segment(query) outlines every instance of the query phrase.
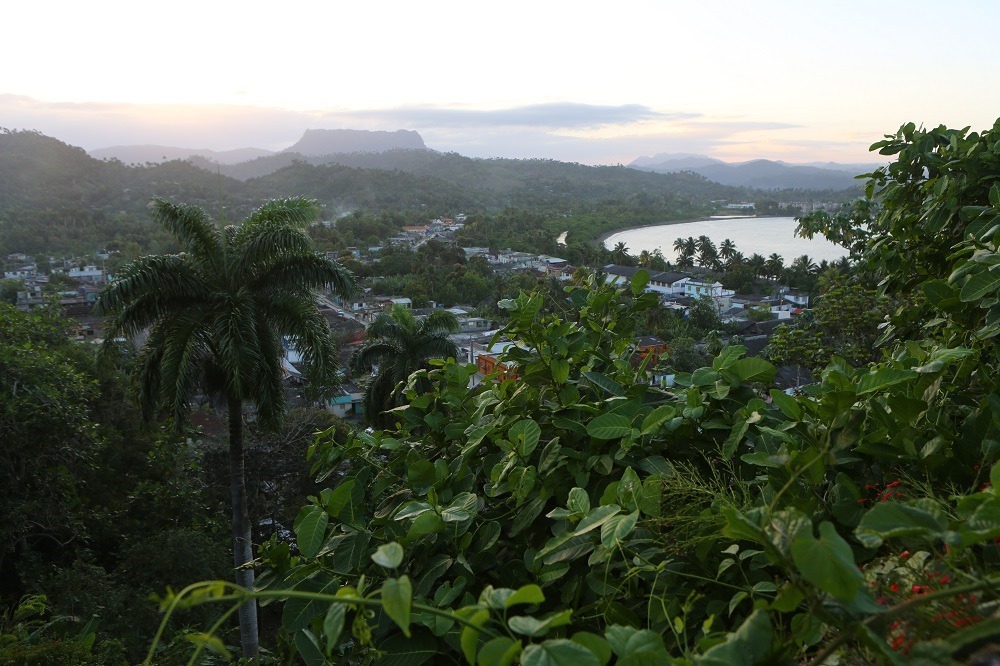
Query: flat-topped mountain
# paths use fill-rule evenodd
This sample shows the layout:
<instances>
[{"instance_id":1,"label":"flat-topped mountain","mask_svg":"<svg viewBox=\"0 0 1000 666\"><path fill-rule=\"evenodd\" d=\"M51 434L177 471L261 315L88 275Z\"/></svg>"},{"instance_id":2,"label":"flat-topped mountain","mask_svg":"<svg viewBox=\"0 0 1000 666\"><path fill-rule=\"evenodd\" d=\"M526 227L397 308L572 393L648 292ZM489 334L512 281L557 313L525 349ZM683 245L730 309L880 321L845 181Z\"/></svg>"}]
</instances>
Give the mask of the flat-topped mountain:
<instances>
[{"instance_id":1,"label":"flat-topped mountain","mask_svg":"<svg viewBox=\"0 0 1000 666\"><path fill-rule=\"evenodd\" d=\"M160 163L175 160L187 160L209 169L213 165L236 165L264 158L293 155L272 160L274 167L266 169L263 173L269 173L303 157L311 157L346 154L369 154L405 150L428 150L419 133L411 130L377 131L342 129L307 129L296 143L281 151L276 151L251 147L222 151L150 144L144 145L126 145L90 150L89 154L98 160L116 159L126 164Z\"/></svg>"},{"instance_id":2,"label":"flat-topped mountain","mask_svg":"<svg viewBox=\"0 0 1000 666\"><path fill-rule=\"evenodd\" d=\"M425 150L426 146L420 134L414 130L376 131L341 129L308 129L298 142L283 151L308 156L317 156L350 153L378 153L393 150Z\"/></svg>"}]
</instances>

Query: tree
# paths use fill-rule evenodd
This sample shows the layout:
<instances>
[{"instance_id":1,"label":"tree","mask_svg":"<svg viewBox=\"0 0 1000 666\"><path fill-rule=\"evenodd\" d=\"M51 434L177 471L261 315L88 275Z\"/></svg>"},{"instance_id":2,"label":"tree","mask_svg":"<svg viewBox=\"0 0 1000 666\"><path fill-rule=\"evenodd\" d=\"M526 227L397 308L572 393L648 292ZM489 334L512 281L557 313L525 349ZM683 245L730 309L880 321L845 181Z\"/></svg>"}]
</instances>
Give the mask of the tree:
<instances>
[{"instance_id":1,"label":"tree","mask_svg":"<svg viewBox=\"0 0 1000 666\"><path fill-rule=\"evenodd\" d=\"M402 396L398 386L418 369L427 368L429 359L454 357L457 353L457 346L447 338L448 334L458 332L459 326L455 314L442 310L436 310L419 322L410 310L397 304L387 313L379 315L366 331L366 342L353 356L351 362L352 371L356 373L367 372L374 367L375 371L365 390L364 403L366 416L370 423L383 425L387 420L383 412L398 405Z\"/></svg>"},{"instance_id":2,"label":"tree","mask_svg":"<svg viewBox=\"0 0 1000 666\"><path fill-rule=\"evenodd\" d=\"M150 330L136 367L141 411L148 422L160 408L167 411L178 428L187 420L194 397L202 390L224 402L228 409L230 486L236 583L244 587L253 587L251 527L248 518L244 475L243 406L254 405L259 423L277 426L287 406L281 380L284 337L301 353L311 385L321 390L336 369L336 352L328 325L320 313L311 289L328 286L345 297L353 290L352 276L338 264L315 250L303 227L317 216L317 203L306 199L273 200L256 209L240 226L219 227L202 208L154 198L150 204L151 216L177 239L183 250L181 254L144 256L126 265L99 298L95 312L110 317L105 349L122 337L134 339L146 329ZM255 659L258 652L256 606L243 603L239 612L241 642L244 658Z\"/></svg>"},{"instance_id":3,"label":"tree","mask_svg":"<svg viewBox=\"0 0 1000 666\"><path fill-rule=\"evenodd\" d=\"M611 251L613 261L618 264L623 265L630 263L631 259L630 255L628 253L628 248L624 242L618 242Z\"/></svg>"},{"instance_id":4,"label":"tree","mask_svg":"<svg viewBox=\"0 0 1000 666\"><path fill-rule=\"evenodd\" d=\"M784 268L783 258L778 253L772 253L767 259L764 266L764 270L765 274L776 279L780 277Z\"/></svg>"},{"instance_id":5,"label":"tree","mask_svg":"<svg viewBox=\"0 0 1000 666\"><path fill-rule=\"evenodd\" d=\"M703 235L698 238L698 261L701 266L710 268L715 266L718 261L718 252L714 243L708 236Z\"/></svg>"},{"instance_id":6,"label":"tree","mask_svg":"<svg viewBox=\"0 0 1000 666\"><path fill-rule=\"evenodd\" d=\"M719 256L724 260L729 260L734 257L737 252L735 243L731 239L727 238L719 245Z\"/></svg>"}]
</instances>

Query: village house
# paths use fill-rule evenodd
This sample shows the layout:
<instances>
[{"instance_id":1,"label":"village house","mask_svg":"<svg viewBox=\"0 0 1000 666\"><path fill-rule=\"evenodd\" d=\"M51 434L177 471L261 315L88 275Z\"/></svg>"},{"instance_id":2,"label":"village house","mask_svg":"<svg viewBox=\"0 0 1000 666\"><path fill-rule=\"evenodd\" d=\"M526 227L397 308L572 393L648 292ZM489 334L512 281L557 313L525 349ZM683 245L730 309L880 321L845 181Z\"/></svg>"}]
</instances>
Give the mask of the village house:
<instances>
[{"instance_id":1,"label":"village house","mask_svg":"<svg viewBox=\"0 0 1000 666\"><path fill-rule=\"evenodd\" d=\"M32 263L19 266L4 270L4 279L24 280L37 278L37 265Z\"/></svg>"},{"instance_id":2,"label":"village house","mask_svg":"<svg viewBox=\"0 0 1000 666\"><path fill-rule=\"evenodd\" d=\"M650 279L645 289L648 292L653 292L665 296L681 295L685 293L684 285L691 278L687 273L653 271L640 267L632 267L611 264L604 266L605 283L618 285L625 288L637 272L644 269L649 275Z\"/></svg>"}]
</instances>

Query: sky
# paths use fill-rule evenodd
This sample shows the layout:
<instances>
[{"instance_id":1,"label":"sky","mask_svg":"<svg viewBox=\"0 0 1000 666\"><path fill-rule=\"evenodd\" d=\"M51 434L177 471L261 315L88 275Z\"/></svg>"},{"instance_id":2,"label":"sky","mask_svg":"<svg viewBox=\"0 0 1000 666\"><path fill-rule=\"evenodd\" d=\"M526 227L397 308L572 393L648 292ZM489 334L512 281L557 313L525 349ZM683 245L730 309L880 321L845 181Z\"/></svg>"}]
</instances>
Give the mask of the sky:
<instances>
[{"instance_id":1,"label":"sky","mask_svg":"<svg viewBox=\"0 0 1000 666\"><path fill-rule=\"evenodd\" d=\"M1000 21L1000 2L993 0L811 0L522 1L258 0L127 0L13 0L5 4L0 59L0 127L36 130L89 150L117 145L154 144L218 150L251 147L280 150L296 142L305 129L417 130L429 148L477 157L548 158L587 164L626 164L639 156L694 152L733 162L761 158L798 162L874 162L867 147L906 122L988 129L1000 115L1000 41L992 35Z\"/></svg>"}]
</instances>

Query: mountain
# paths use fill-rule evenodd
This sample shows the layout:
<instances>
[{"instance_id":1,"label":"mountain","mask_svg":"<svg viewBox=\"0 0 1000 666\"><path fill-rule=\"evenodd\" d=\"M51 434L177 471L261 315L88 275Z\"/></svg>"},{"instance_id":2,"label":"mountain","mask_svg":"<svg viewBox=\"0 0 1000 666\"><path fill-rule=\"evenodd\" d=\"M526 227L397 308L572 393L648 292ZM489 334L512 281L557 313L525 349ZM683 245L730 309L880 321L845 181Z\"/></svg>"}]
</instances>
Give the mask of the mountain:
<instances>
[{"instance_id":1,"label":"mountain","mask_svg":"<svg viewBox=\"0 0 1000 666\"><path fill-rule=\"evenodd\" d=\"M426 146L418 132L410 130L398 130L394 132L341 129L332 130L324 129L307 130L299 141L283 152L296 153L307 156L316 156L346 153L378 153L394 150L425 150Z\"/></svg>"},{"instance_id":2,"label":"mountain","mask_svg":"<svg viewBox=\"0 0 1000 666\"><path fill-rule=\"evenodd\" d=\"M660 153L653 156L645 156L637 158L631 162L629 166L662 173L697 169L701 167L717 164L724 164L723 161L702 155L686 153Z\"/></svg>"},{"instance_id":3,"label":"mountain","mask_svg":"<svg viewBox=\"0 0 1000 666\"><path fill-rule=\"evenodd\" d=\"M109 159L116 159L126 164L135 164L158 163L174 160L183 160L198 157L205 161L215 164L235 164L274 154L275 152L257 148L242 148L225 151L216 151L209 149L196 149L157 145L132 145L128 146L116 146L92 150L88 153L93 157L100 160Z\"/></svg>"},{"instance_id":4,"label":"mountain","mask_svg":"<svg viewBox=\"0 0 1000 666\"><path fill-rule=\"evenodd\" d=\"M416 131L400 130L394 132L339 129L335 130L305 130L299 141L281 152L249 147L223 151L156 145L130 145L109 147L88 151L91 156L100 160L118 160L125 164L155 164L176 160L186 160L214 172L219 165L228 166L263 160L248 168L234 170L239 178L258 177L292 164L296 159L339 154L368 153L379 153L398 150L427 150L422 138Z\"/></svg>"},{"instance_id":5,"label":"mountain","mask_svg":"<svg viewBox=\"0 0 1000 666\"><path fill-rule=\"evenodd\" d=\"M841 190L858 186L855 175L871 171L876 165L838 165L826 162L823 167L787 163L762 159L739 163L728 163L704 156L661 154L653 157L641 157L629 164L632 168L659 173L673 173L681 171L689 171L699 174L712 181L725 185L766 190L789 189L822 190Z\"/></svg>"}]
</instances>

